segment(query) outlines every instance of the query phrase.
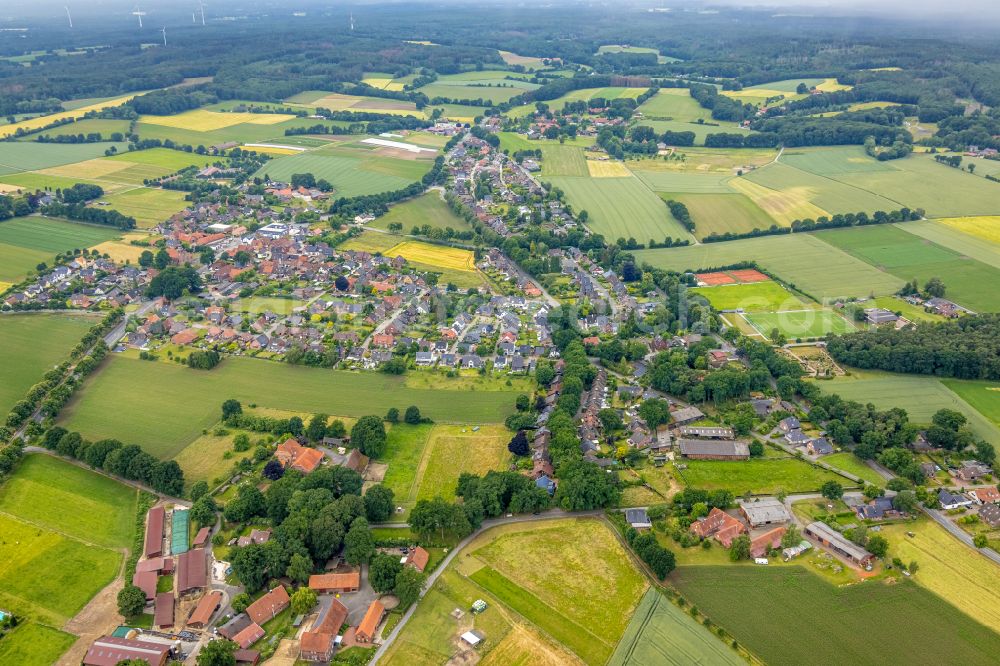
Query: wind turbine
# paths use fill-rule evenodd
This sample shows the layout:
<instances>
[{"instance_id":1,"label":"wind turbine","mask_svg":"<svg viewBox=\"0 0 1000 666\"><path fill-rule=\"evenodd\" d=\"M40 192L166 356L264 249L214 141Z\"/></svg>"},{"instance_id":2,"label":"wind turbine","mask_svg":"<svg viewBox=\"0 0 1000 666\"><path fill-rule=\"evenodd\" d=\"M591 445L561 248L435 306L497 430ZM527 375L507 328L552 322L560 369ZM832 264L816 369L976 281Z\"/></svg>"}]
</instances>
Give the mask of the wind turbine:
<instances>
[{"instance_id":1,"label":"wind turbine","mask_svg":"<svg viewBox=\"0 0 1000 666\"><path fill-rule=\"evenodd\" d=\"M165 26L161 30L163 37L163 43L165 47L167 46L167 42Z\"/></svg>"},{"instance_id":2,"label":"wind turbine","mask_svg":"<svg viewBox=\"0 0 1000 666\"><path fill-rule=\"evenodd\" d=\"M65 7L69 23L69 28L72 29L73 27L72 16L71 18L70 10L68 6Z\"/></svg>"},{"instance_id":3,"label":"wind turbine","mask_svg":"<svg viewBox=\"0 0 1000 666\"><path fill-rule=\"evenodd\" d=\"M199 1L199 6L201 17L201 21L203 26L206 24L205 19L205 15L204 10L205 6L204 2Z\"/></svg>"},{"instance_id":4,"label":"wind turbine","mask_svg":"<svg viewBox=\"0 0 1000 666\"><path fill-rule=\"evenodd\" d=\"M354 32L355 26L353 16L353 12L351 12L350 15L350 31Z\"/></svg>"},{"instance_id":5,"label":"wind turbine","mask_svg":"<svg viewBox=\"0 0 1000 666\"><path fill-rule=\"evenodd\" d=\"M146 15L146 12L141 11L137 5L132 14L138 17L139 28L142 29L143 25L142 21L142 17Z\"/></svg>"}]
</instances>

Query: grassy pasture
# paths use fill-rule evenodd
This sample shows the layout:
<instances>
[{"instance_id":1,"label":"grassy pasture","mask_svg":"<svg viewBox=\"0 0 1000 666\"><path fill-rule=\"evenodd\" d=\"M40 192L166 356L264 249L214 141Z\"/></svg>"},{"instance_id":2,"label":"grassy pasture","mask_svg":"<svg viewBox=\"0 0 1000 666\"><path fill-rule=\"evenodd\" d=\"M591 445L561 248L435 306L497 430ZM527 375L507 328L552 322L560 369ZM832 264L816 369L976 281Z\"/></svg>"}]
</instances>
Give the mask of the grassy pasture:
<instances>
[{"instance_id":1,"label":"grassy pasture","mask_svg":"<svg viewBox=\"0 0 1000 666\"><path fill-rule=\"evenodd\" d=\"M23 520L80 540L88 541L107 548L124 548L130 545L133 532L137 491L108 478L46 455L37 454L25 457L14 475L0 487L0 512L14 515Z\"/></svg>"},{"instance_id":2,"label":"grassy pasture","mask_svg":"<svg viewBox=\"0 0 1000 666\"><path fill-rule=\"evenodd\" d=\"M182 210L189 205L185 198L185 193L180 191L145 188L138 188L106 196L101 199L109 204L107 208L116 210L124 215L134 217L138 228L143 229L153 227L165 221L174 214Z\"/></svg>"},{"instance_id":3,"label":"grassy pasture","mask_svg":"<svg viewBox=\"0 0 1000 666\"><path fill-rule=\"evenodd\" d=\"M949 218L930 220L919 220L897 226L905 231L914 234L962 255L1000 269L1000 217L967 217L965 218Z\"/></svg>"},{"instance_id":4,"label":"grassy pasture","mask_svg":"<svg viewBox=\"0 0 1000 666\"><path fill-rule=\"evenodd\" d=\"M853 324L837 313L828 309L809 309L778 312L757 312L746 315L747 319L760 331L768 337L775 327L788 339L821 337L831 333L838 334L853 332L855 328Z\"/></svg>"},{"instance_id":5,"label":"grassy pasture","mask_svg":"<svg viewBox=\"0 0 1000 666\"><path fill-rule=\"evenodd\" d=\"M688 194L731 194L735 191L726 184L733 178L729 175L721 173L697 172L683 171L661 168L665 163L647 161L633 162L627 163L631 171L651 189L661 195L665 193Z\"/></svg>"},{"instance_id":6,"label":"grassy pasture","mask_svg":"<svg viewBox=\"0 0 1000 666\"><path fill-rule=\"evenodd\" d=\"M740 496L745 492L770 494L782 490L789 492L816 492L824 482L831 480L847 483L845 478L792 457L780 458L767 458L736 461L684 460L688 468L679 472L688 486L706 490L727 489Z\"/></svg>"},{"instance_id":7,"label":"grassy pasture","mask_svg":"<svg viewBox=\"0 0 1000 666\"><path fill-rule=\"evenodd\" d=\"M990 664L1000 646L1000 637L952 606L907 579L892 585L874 581L837 588L801 567L765 567L696 566L679 569L671 577L686 598L767 663L826 664L833 662L863 664L930 662L955 659L970 664ZM817 618L833 618L837 621L817 622Z\"/></svg>"},{"instance_id":8,"label":"grassy pasture","mask_svg":"<svg viewBox=\"0 0 1000 666\"><path fill-rule=\"evenodd\" d=\"M481 475L491 470L503 470L510 457L506 447L510 439L509 432L501 425L486 425L474 432L469 426L437 425L431 432L427 446L427 453L422 460L419 474L417 499L432 499L435 495L450 499L454 496L460 474L466 472Z\"/></svg>"},{"instance_id":9,"label":"grassy pasture","mask_svg":"<svg viewBox=\"0 0 1000 666\"><path fill-rule=\"evenodd\" d=\"M27 622L5 635L0 642L0 662L5 664L44 665L56 663L61 655L77 640L75 636L47 626L31 622Z\"/></svg>"},{"instance_id":10,"label":"grassy pasture","mask_svg":"<svg viewBox=\"0 0 1000 666\"><path fill-rule=\"evenodd\" d=\"M402 378L372 373L358 373L302 367L245 358L228 358L211 372L199 372L168 362L151 363L123 357L114 357L93 374L61 416L60 422L92 439L111 437L141 444L152 454L162 458L171 458L218 420L221 401L229 397L275 409L356 416L374 413L383 414L387 395L400 405L417 405L425 415L440 423L471 422L496 423L513 412L513 393L505 391L426 390L407 388ZM118 404L122 418L106 419L107 404ZM157 386L156 392L135 391L134 386ZM187 416L183 419L175 418L179 412ZM267 383L259 381L266 372Z\"/></svg>"},{"instance_id":11,"label":"grassy pasture","mask_svg":"<svg viewBox=\"0 0 1000 666\"><path fill-rule=\"evenodd\" d=\"M62 251L87 248L120 235L119 231L113 228L66 221L54 218L30 216L10 219L0 223L0 243L48 253L54 255Z\"/></svg>"},{"instance_id":12,"label":"grassy pasture","mask_svg":"<svg viewBox=\"0 0 1000 666\"><path fill-rule=\"evenodd\" d=\"M658 590L650 589L643 597L614 653L608 662L608 666L645 666L701 664L705 666L741 665L745 662L709 631L672 603Z\"/></svg>"},{"instance_id":13,"label":"grassy pasture","mask_svg":"<svg viewBox=\"0 0 1000 666\"><path fill-rule=\"evenodd\" d=\"M340 250L351 250L385 254L390 249L401 243L401 237L395 234L381 233L373 231L364 231L360 235L350 238L338 246Z\"/></svg>"},{"instance_id":14,"label":"grassy pasture","mask_svg":"<svg viewBox=\"0 0 1000 666\"><path fill-rule=\"evenodd\" d=\"M976 311L997 311L1000 301L992 285L1000 283L1000 269L962 255L904 230L905 226L880 225L816 233L824 241L876 267L889 272L904 280L916 278L922 284L931 277L940 277L948 288L947 297Z\"/></svg>"},{"instance_id":15,"label":"grassy pasture","mask_svg":"<svg viewBox=\"0 0 1000 666\"><path fill-rule=\"evenodd\" d=\"M3 380L0 384L0 412L7 413L14 404L23 398L28 389L40 380L46 371L66 358L71 350L96 320L89 317L36 314L0 315L0 365L3 369Z\"/></svg>"},{"instance_id":16,"label":"grassy pasture","mask_svg":"<svg viewBox=\"0 0 1000 666\"><path fill-rule=\"evenodd\" d=\"M408 101L349 95L319 91L305 91L289 98L284 102L293 106L307 106L312 108L321 107L336 111L351 110L400 115L410 115L420 118L425 117L424 112L417 110L415 104Z\"/></svg>"},{"instance_id":17,"label":"grassy pasture","mask_svg":"<svg viewBox=\"0 0 1000 666\"><path fill-rule=\"evenodd\" d=\"M870 294L883 295L895 293L905 281L878 269L824 242L812 234L791 234L677 248L637 251L636 258L654 266L670 270L695 270L733 264L744 260L753 259L788 283L818 299L846 296L866 297Z\"/></svg>"},{"instance_id":18,"label":"grassy pasture","mask_svg":"<svg viewBox=\"0 0 1000 666\"><path fill-rule=\"evenodd\" d=\"M722 121L709 120L703 123L687 120L676 120L642 119L638 124L652 127L656 132L661 134L667 131L682 132L693 132L695 136L695 143L699 146L703 146L707 135L721 133L733 133L750 134L750 131L734 123Z\"/></svg>"},{"instance_id":19,"label":"grassy pasture","mask_svg":"<svg viewBox=\"0 0 1000 666\"><path fill-rule=\"evenodd\" d=\"M776 151L769 149L725 149L698 147L681 147L672 154L681 159L668 159L664 157L651 158L647 157L626 161L631 170L658 171L677 173L689 173L703 175L736 175L739 170L748 171L772 162L776 156Z\"/></svg>"},{"instance_id":20,"label":"grassy pasture","mask_svg":"<svg viewBox=\"0 0 1000 666\"><path fill-rule=\"evenodd\" d=\"M805 303L775 281L692 288L691 292L705 297L716 310L732 310L741 309L754 312L768 312L784 310L795 310L803 308Z\"/></svg>"},{"instance_id":21,"label":"grassy pasture","mask_svg":"<svg viewBox=\"0 0 1000 666\"><path fill-rule=\"evenodd\" d=\"M642 244L651 239L662 241L664 237L691 238L690 234L671 216L664 202L651 191L637 178L586 178L565 176L549 178L553 185L562 189L576 211L587 210L589 214L588 225L593 232L602 234L611 241L622 237L626 238L633 237Z\"/></svg>"},{"instance_id":22,"label":"grassy pasture","mask_svg":"<svg viewBox=\"0 0 1000 666\"><path fill-rule=\"evenodd\" d=\"M21 141L34 141L40 137L56 137L54 136L100 133L104 139L108 140L113 133L127 133L129 126L129 121L108 119L91 118L79 120L71 124L36 133L22 138Z\"/></svg>"},{"instance_id":23,"label":"grassy pasture","mask_svg":"<svg viewBox=\"0 0 1000 666\"><path fill-rule=\"evenodd\" d=\"M15 134L19 128L27 131L39 129L54 122L68 118L81 118L91 111L98 111L108 108L120 106L131 100L136 95L121 96L63 112L38 117L11 124L0 126L0 138L5 138Z\"/></svg>"},{"instance_id":24,"label":"grassy pasture","mask_svg":"<svg viewBox=\"0 0 1000 666\"><path fill-rule=\"evenodd\" d=\"M996 411L990 411L987 417L962 398L967 394L976 399L976 391L973 387L980 387L981 383L949 380L947 385L937 377L853 370L851 375L817 382L817 386L825 393L835 393L848 400L873 404L881 410L899 406L907 411L911 421L920 424L929 424L934 413L941 408L953 409L966 415L970 427L977 436L991 442L1000 441L1000 429L992 419L996 418ZM980 399L979 403L985 410L992 398Z\"/></svg>"},{"instance_id":25,"label":"grassy pasture","mask_svg":"<svg viewBox=\"0 0 1000 666\"><path fill-rule=\"evenodd\" d=\"M123 151L127 146L123 143L51 144L45 144L22 142L1 142L0 147L0 168L9 173L42 169L79 162L104 156L104 151L113 146Z\"/></svg>"},{"instance_id":26,"label":"grassy pasture","mask_svg":"<svg viewBox=\"0 0 1000 666\"><path fill-rule=\"evenodd\" d=\"M53 191L57 189L69 187L77 183L86 183L100 185L107 195L125 189L129 185L103 180L99 180L87 177L77 177L56 175L51 172L61 173L64 169L68 169L87 163L97 162L99 160L89 160L77 164L31 172L22 172L0 176L0 190L13 191L32 192L39 190Z\"/></svg>"},{"instance_id":27,"label":"grassy pasture","mask_svg":"<svg viewBox=\"0 0 1000 666\"><path fill-rule=\"evenodd\" d=\"M742 194L698 194L660 193L664 201L672 199L679 201L687 207L696 226L695 234L702 238L714 233L744 233L759 229L766 229L775 224L775 220L770 217L748 197Z\"/></svg>"},{"instance_id":28,"label":"grassy pasture","mask_svg":"<svg viewBox=\"0 0 1000 666\"><path fill-rule=\"evenodd\" d=\"M471 574L472 580L488 590L503 602L578 655L585 663L604 663L612 653L647 585L607 526L595 520L580 519L537 522L524 525L510 525L486 533L469 547L474 558L487 565Z\"/></svg>"},{"instance_id":29,"label":"grassy pasture","mask_svg":"<svg viewBox=\"0 0 1000 666\"><path fill-rule=\"evenodd\" d=\"M206 166L220 158L202 155L164 148L153 148L147 150L124 152L108 159L117 161L161 167L169 170L168 174L189 166Z\"/></svg>"},{"instance_id":30,"label":"grassy pasture","mask_svg":"<svg viewBox=\"0 0 1000 666\"><path fill-rule=\"evenodd\" d=\"M832 176L836 174L890 172L895 170L885 162L881 162L867 155L861 146L846 146L844 147L794 148L786 150L781 157L781 163L822 176Z\"/></svg>"},{"instance_id":31,"label":"grassy pasture","mask_svg":"<svg viewBox=\"0 0 1000 666\"><path fill-rule=\"evenodd\" d=\"M827 214L898 209L904 204L915 208L915 204L899 203L881 189L872 185L869 179L885 175L891 172L867 172L840 174L835 177L819 175L785 164L783 160L747 174L744 179L735 179L732 183L734 188L744 180L774 192L780 197L792 198ZM803 211L789 211L788 223L797 217L811 217L815 219L820 213ZM860 184L856 187L846 180L856 176ZM760 206L770 212L764 204Z\"/></svg>"},{"instance_id":32,"label":"grassy pasture","mask_svg":"<svg viewBox=\"0 0 1000 666\"><path fill-rule=\"evenodd\" d=\"M648 119L664 119L678 121L691 122L700 118L711 123L711 111L700 106L697 101L692 98L688 89L684 88L662 88L655 95L638 107L637 111L642 113L644 117L638 121L638 125L645 125Z\"/></svg>"},{"instance_id":33,"label":"grassy pasture","mask_svg":"<svg viewBox=\"0 0 1000 666\"><path fill-rule=\"evenodd\" d=\"M392 223L402 223L404 233L409 233L414 226L422 227L428 224L431 228L442 229L449 227L458 231L470 230L468 223L462 218L456 215L441 198L438 192L431 192L392 206L387 214L378 218L368 225L373 228L387 230Z\"/></svg>"},{"instance_id":34,"label":"grassy pasture","mask_svg":"<svg viewBox=\"0 0 1000 666\"><path fill-rule=\"evenodd\" d=\"M866 465L852 453L848 452L843 452L825 456L822 459L825 463L858 477L870 484L882 487L886 485L886 480L871 468Z\"/></svg>"},{"instance_id":35,"label":"grassy pasture","mask_svg":"<svg viewBox=\"0 0 1000 666\"><path fill-rule=\"evenodd\" d=\"M943 379L941 383L970 405L987 419L995 424L1000 424L1000 385L994 382L982 381L972 381Z\"/></svg>"},{"instance_id":36,"label":"grassy pasture","mask_svg":"<svg viewBox=\"0 0 1000 666\"><path fill-rule=\"evenodd\" d=\"M548 143L542 147L542 173L544 177L559 176L581 176L585 177L589 175L588 163L585 159L583 148L572 145L563 145Z\"/></svg>"},{"instance_id":37,"label":"grassy pasture","mask_svg":"<svg viewBox=\"0 0 1000 666\"><path fill-rule=\"evenodd\" d=\"M499 53L504 62L510 65L522 65L529 69L540 69L545 67L544 59L540 57L528 56L524 56L511 52L500 50Z\"/></svg>"},{"instance_id":38,"label":"grassy pasture","mask_svg":"<svg viewBox=\"0 0 1000 666\"><path fill-rule=\"evenodd\" d=\"M996 632L1000 632L1000 592L994 584L996 569L994 564L956 539L943 528L929 518L923 517L916 522L887 526L882 533L890 541L890 553L906 562L918 561L919 570L912 580ZM912 532L916 536L908 537L905 532Z\"/></svg>"}]
</instances>

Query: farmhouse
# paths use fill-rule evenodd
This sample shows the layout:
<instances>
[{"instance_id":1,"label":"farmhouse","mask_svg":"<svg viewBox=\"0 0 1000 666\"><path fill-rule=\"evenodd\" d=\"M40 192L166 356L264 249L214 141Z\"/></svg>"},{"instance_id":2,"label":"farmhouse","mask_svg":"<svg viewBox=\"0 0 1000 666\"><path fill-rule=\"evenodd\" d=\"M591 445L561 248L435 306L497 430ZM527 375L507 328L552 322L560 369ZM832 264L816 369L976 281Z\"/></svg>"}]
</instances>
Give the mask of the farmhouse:
<instances>
[{"instance_id":1,"label":"farmhouse","mask_svg":"<svg viewBox=\"0 0 1000 666\"><path fill-rule=\"evenodd\" d=\"M411 550L403 560L404 565L411 565L419 571L423 573L429 561L429 553L419 545Z\"/></svg>"},{"instance_id":2,"label":"farmhouse","mask_svg":"<svg viewBox=\"0 0 1000 666\"><path fill-rule=\"evenodd\" d=\"M677 443L682 456L692 459L715 460L747 460L750 456L749 447L747 443L739 441L723 441L679 439Z\"/></svg>"},{"instance_id":3,"label":"farmhouse","mask_svg":"<svg viewBox=\"0 0 1000 666\"><path fill-rule=\"evenodd\" d=\"M349 610L337 599L331 599L329 605L322 609L311 629L303 633L300 640L300 659L313 662L329 662L333 657L336 647L335 640L341 628L347 620Z\"/></svg>"},{"instance_id":4,"label":"farmhouse","mask_svg":"<svg viewBox=\"0 0 1000 666\"><path fill-rule=\"evenodd\" d=\"M801 428L801 423L796 417L787 417L779 422L778 427L782 432L787 433Z\"/></svg>"},{"instance_id":5,"label":"farmhouse","mask_svg":"<svg viewBox=\"0 0 1000 666\"><path fill-rule=\"evenodd\" d=\"M358 642L369 643L373 640L379 624L384 616L386 611L382 603L376 599L370 605L356 631L355 637Z\"/></svg>"},{"instance_id":6,"label":"farmhouse","mask_svg":"<svg viewBox=\"0 0 1000 666\"><path fill-rule=\"evenodd\" d=\"M690 531L703 538L714 537L726 547L729 547L734 539L747 531L745 525L736 518L715 507L710 512L707 517L701 518L691 524Z\"/></svg>"},{"instance_id":7,"label":"farmhouse","mask_svg":"<svg viewBox=\"0 0 1000 666\"><path fill-rule=\"evenodd\" d=\"M704 414L697 408L692 406L679 409L673 412L672 415L673 421L675 425L684 425L705 417Z\"/></svg>"},{"instance_id":8,"label":"farmhouse","mask_svg":"<svg viewBox=\"0 0 1000 666\"><path fill-rule=\"evenodd\" d=\"M963 481L977 481L982 477L991 474L991 468L976 461L964 461L958 470L956 476Z\"/></svg>"},{"instance_id":9,"label":"farmhouse","mask_svg":"<svg viewBox=\"0 0 1000 666\"><path fill-rule=\"evenodd\" d=\"M202 597L186 623L188 627L195 628L201 628L206 627L209 623L213 614L218 608L222 600L222 591L213 590Z\"/></svg>"},{"instance_id":10,"label":"farmhouse","mask_svg":"<svg viewBox=\"0 0 1000 666\"><path fill-rule=\"evenodd\" d=\"M144 556L148 559L162 555L164 530L165 512L163 506L154 506L147 512L147 526L144 545Z\"/></svg>"},{"instance_id":11,"label":"farmhouse","mask_svg":"<svg viewBox=\"0 0 1000 666\"><path fill-rule=\"evenodd\" d=\"M266 631L256 623L252 622L247 627L232 637L232 639L240 648L245 649L252 645L265 636Z\"/></svg>"},{"instance_id":12,"label":"farmhouse","mask_svg":"<svg viewBox=\"0 0 1000 666\"><path fill-rule=\"evenodd\" d=\"M861 520L874 520L879 521L899 517L900 514L893 506L891 498L887 497L877 497L868 503L859 505L855 507L857 517Z\"/></svg>"},{"instance_id":13,"label":"farmhouse","mask_svg":"<svg viewBox=\"0 0 1000 666\"><path fill-rule=\"evenodd\" d=\"M103 636L93 643L84 657L83 662L84 666L114 666L120 662L133 660L146 662L151 666L164 666L170 654L170 646L157 643L107 636Z\"/></svg>"},{"instance_id":14,"label":"farmhouse","mask_svg":"<svg viewBox=\"0 0 1000 666\"><path fill-rule=\"evenodd\" d=\"M279 584L246 608L246 613L252 621L258 624L263 624L272 619L289 605L289 597L284 587Z\"/></svg>"},{"instance_id":15,"label":"farmhouse","mask_svg":"<svg viewBox=\"0 0 1000 666\"><path fill-rule=\"evenodd\" d=\"M142 590L145 594L147 601L151 601L155 598L157 585L158 575L156 571L145 571L141 572L137 571L133 576L132 584Z\"/></svg>"},{"instance_id":16,"label":"farmhouse","mask_svg":"<svg viewBox=\"0 0 1000 666\"><path fill-rule=\"evenodd\" d=\"M873 555L859 546L848 540L825 523L816 521L805 527L805 534L812 537L838 554L849 559L859 565L864 566L870 565Z\"/></svg>"},{"instance_id":17,"label":"farmhouse","mask_svg":"<svg viewBox=\"0 0 1000 666\"><path fill-rule=\"evenodd\" d=\"M781 541L786 531L786 527L776 527L759 535L751 540L751 546L750 550L751 556L756 558L765 556L768 552L781 546Z\"/></svg>"},{"instance_id":18,"label":"farmhouse","mask_svg":"<svg viewBox=\"0 0 1000 666\"><path fill-rule=\"evenodd\" d=\"M739 501L740 511L751 527L755 528L766 525L787 523L792 519L784 504L776 499L770 498L763 498L755 501Z\"/></svg>"},{"instance_id":19,"label":"farmhouse","mask_svg":"<svg viewBox=\"0 0 1000 666\"><path fill-rule=\"evenodd\" d=\"M809 441L806 445L806 449L809 454L814 456L827 455L833 453L833 447L826 438L821 437Z\"/></svg>"},{"instance_id":20,"label":"farmhouse","mask_svg":"<svg viewBox=\"0 0 1000 666\"><path fill-rule=\"evenodd\" d=\"M318 593L323 593L328 594L335 593L356 592L360 587L360 573L356 571L348 573L319 574L310 576L309 583L309 588Z\"/></svg>"},{"instance_id":21,"label":"farmhouse","mask_svg":"<svg viewBox=\"0 0 1000 666\"><path fill-rule=\"evenodd\" d=\"M959 494L954 494L945 489L941 489L939 492L938 499L942 508L946 510L950 510L962 507L967 507L972 505L972 501L964 496Z\"/></svg>"},{"instance_id":22,"label":"farmhouse","mask_svg":"<svg viewBox=\"0 0 1000 666\"><path fill-rule=\"evenodd\" d=\"M874 325L878 325L896 322L899 318L894 312L881 308L870 308L864 310L864 313L868 322Z\"/></svg>"},{"instance_id":23,"label":"farmhouse","mask_svg":"<svg viewBox=\"0 0 1000 666\"><path fill-rule=\"evenodd\" d=\"M275 458L286 468L290 468L308 474L317 469L325 455L319 450L303 446L293 439L289 439L277 447Z\"/></svg>"}]
</instances>

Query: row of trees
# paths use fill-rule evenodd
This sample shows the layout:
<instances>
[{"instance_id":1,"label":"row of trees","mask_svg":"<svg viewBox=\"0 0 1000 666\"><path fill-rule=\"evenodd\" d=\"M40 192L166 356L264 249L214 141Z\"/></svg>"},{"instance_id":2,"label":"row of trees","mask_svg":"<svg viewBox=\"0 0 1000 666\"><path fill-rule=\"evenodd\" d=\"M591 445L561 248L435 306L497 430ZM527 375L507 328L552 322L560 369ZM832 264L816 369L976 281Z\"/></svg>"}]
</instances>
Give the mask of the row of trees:
<instances>
[{"instance_id":1,"label":"row of trees","mask_svg":"<svg viewBox=\"0 0 1000 666\"><path fill-rule=\"evenodd\" d=\"M875 211L870 215L865 212L842 214L836 214L830 217L822 216L814 220L809 218L794 221L788 226L772 225L765 229L756 228L749 232L742 233L726 232L721 234L714 232L704 238L702 242L722 242L747 238L815 231L819 230L883 224L890 224L921 219L924 215L924 209L910 209L905 207L897 210L887 211Z\"/></svg>"},{"instance_id":2,"label":"row of trees","mask_svg":"<svg viewBox=\"0 0 1000 666\"><path fill-rule=\"evenodd\" d=\"M63 217L92 224L111 226L123 230L128 230L136 228L136 221L134 217L124 215L117 210L88 207L83 203L67 203L55 202L41 208L41 212L46 215L54 217Z\"/></svg>"}]
</instances>

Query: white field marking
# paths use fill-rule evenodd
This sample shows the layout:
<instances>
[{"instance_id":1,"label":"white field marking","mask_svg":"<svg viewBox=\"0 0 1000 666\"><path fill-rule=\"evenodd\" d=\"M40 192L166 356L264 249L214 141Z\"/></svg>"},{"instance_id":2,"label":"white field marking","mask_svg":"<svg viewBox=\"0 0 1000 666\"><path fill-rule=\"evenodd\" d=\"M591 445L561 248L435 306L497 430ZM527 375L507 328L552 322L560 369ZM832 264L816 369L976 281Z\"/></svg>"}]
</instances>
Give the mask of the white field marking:
<instances>
[{"instance_id":1,"label":"white field marking","mask_svg":"<svg viewBox=\"0 0 1000 666\"><path fill-rule=\"evenodd\" d=\"M279 144L257 143L248 143L243 145L245 147L258 148L270 148L283 149L297 151L306 151L309 149L304 147Z\"/></svg>"},{"instance_id":2,"label":"white field marking","mask_svg":"<svg viewBox=\"0 0 1000 666\"><path fill-rule=\"evenodd\" d=\"M437 149L426 148L406 143L376 138L369 138L361 141L361 143L400 149L415 153L428 152L436 153Z\"/></svg>"}]
</instances>

